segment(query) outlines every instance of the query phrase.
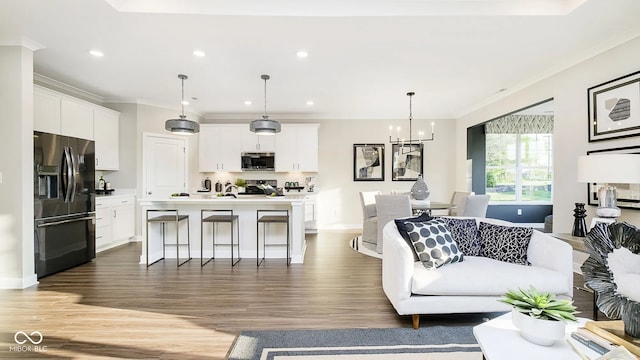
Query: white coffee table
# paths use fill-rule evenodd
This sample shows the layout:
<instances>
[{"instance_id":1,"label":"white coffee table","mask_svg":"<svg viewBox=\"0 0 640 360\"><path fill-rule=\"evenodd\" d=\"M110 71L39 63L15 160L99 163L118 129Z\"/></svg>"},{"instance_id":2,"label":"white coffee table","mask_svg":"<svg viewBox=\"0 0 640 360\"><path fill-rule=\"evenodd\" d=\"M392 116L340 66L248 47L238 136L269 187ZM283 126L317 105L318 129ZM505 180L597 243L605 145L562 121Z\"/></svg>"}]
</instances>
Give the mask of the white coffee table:
<instances>
[{"instance_id":1,"label":"white coffee table","mask_svg":"<svg viewBox=\"0 0 640 360\"><path fill-rule=\"evenodd\" d=\"M551 346L542 346L531 343L520 336L519 332L513 325L510 312L506 314L484 323L473 328L474 335L480 346L486 360L500 360L504 359L533 360L545 359L562 360L580 360L580 357L565 340L557 341ZM566 338L570 338L571 333L581 326L589 319L579 318L577 323L568 323L566 331ZM595 359L601 355L592 350L574 341L578 348L591 359Z\"/></svg>"}]
</instances>

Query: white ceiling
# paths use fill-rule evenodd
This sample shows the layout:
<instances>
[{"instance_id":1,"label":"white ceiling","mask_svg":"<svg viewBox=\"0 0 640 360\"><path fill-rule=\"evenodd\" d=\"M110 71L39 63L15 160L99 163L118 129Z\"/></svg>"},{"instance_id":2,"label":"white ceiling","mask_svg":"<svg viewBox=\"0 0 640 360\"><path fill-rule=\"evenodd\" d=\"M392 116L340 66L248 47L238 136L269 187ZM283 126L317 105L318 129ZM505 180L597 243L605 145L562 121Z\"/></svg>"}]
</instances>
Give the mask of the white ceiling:
<instances>
[{"instance_id":1,"label":"white ceiling","mask_svg":"<svg viewBox=\"0 0 640 360\"><path fill-rule=\"evenodd\" d=\"M315 0L108 0L1 0L0 5L0 44L37 43L43 47L34 53L35 72L100 96L107 101L131 101L180 108L180 73L189 75L185 85L185 98L198 97L186 109L213 119L255 118L262 114L264 103L262 74L268 74L267 111L272 118L351 119L405 119L408 115L407 91L414 91L413 114L416 119L454 118L594 55L640 35L640 1L636 0ZM91 49L99 49L106 55L99 59L88 54ZM205 58L197 58L191 54L196 49L207 52ZM305 60L295 57L300 49L310 54ZM245 99L254 102L249 106L244 104Z\"/></svg>"}]
</instances>

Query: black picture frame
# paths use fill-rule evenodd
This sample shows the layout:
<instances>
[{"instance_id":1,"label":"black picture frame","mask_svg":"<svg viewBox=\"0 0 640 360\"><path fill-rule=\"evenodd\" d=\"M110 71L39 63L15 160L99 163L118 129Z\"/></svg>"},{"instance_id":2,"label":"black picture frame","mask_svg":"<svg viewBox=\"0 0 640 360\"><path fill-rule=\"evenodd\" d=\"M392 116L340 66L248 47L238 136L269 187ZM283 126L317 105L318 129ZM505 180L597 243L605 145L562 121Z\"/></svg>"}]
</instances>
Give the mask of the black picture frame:
<instances>
[{"instance_id":1,"label":"black picture frame","mask_svg":"<svg viewBox=\"0 0 640 360\"><path fill-rule=\"evenodd\" d=\"M590 87L587 91L588 103L588 142L595 142L636 136L640 135L640 71Z\"/></svg>"},{"instance_id":2,"label":"black picture frame","mask_svg":"<svg viewBox=\"0 0 640 360\"><path fill-rule=\"evenodd\" d=\"M353 181L385 181L385 166L384 162L385 158L384 154L385 146L384 144L353 144Z\"/></svg>"},{"instance_id":3,"label":"black picture frame","mask_svg":"<svg viewBox=\"0 0 640 360\"><path fill-rule=\"evenodd\" d=\"M640 184L608 184L616 187L617 193L617 206L620 208L640 210ZM587 151L587 155L605 153L623 153L640 154L640 146L629 146L627 147L623 147L607 149ZM593 183L587 183L587 190L588 204L591 205L598 206L598 189L601 184Z\"/></svg>"},{"instance_id":4,"label":"black picture frame","mask_svg":"<svg viewBox=\"0 0 640 360\"><path fill-rule=\"evenodd\" d=\"M419 175L423 174L423 144L410 144L412 145L404 144L392 144L392 181L416 181Z\"/></svg>"}]
</instances>

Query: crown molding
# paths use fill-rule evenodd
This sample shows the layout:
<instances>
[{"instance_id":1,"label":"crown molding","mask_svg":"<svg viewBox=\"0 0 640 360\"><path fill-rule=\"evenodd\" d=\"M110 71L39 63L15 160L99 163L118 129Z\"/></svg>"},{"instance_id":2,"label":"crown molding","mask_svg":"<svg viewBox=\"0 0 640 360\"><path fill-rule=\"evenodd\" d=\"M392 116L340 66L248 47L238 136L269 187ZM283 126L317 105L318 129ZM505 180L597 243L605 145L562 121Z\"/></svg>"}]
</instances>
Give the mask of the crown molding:
<instances>
[{"instance_id":1,"label":"crown molding","mask_svg":"<svg viewBox=\"0 0 640 360\"><path fill-rule=\"evenodd\" d=\"M62 92L68 95L74 96L92 102L102 104L104 101L104 97L82 89L78 88L57 80L48 77L34 72L34 83L48 88Z\"/></svg>"},{"instance_id":2,"label":"crown molding","mask_svg":"<svg viewBox=\"0 0 640 360\"><path fill-rule=\"evenodd\" d=\"M29 38L25 37L14 37L16 38L2 36L0 39L0 46L18 46L26 48L32 51L35 51L40 49L45 48L45 46Z\"/></svg>"}]
</instances>

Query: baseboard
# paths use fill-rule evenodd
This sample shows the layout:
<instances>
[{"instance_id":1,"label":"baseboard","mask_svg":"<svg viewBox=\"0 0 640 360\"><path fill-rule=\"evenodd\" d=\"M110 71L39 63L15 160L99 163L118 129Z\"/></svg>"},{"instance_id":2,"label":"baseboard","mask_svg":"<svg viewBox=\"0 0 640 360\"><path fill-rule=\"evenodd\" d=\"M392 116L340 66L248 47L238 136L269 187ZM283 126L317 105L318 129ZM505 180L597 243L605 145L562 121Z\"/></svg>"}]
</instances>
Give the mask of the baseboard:
<instances>
[{"instance_id":1,"label":"baseboard","mask_svg":"<svg viewBox=\"0 0 640 360\"><path fill-rule=\"evenodd\" d=\"M4 278L0 277L0 289L24 289L38 284L37 277L36 273L22 278Z\"/></svg>"},{"instance_id":2,"label":"baseboard","mask_svg":"<svg viewBox=\"0 0 640 360\"><path fill-rule=\"evenodd\" d=\"M362 231L362 224L331 224L329 225L319 226L319 230L324 231L349 230L347 231Z\"/></svg>"}]
</instances>

